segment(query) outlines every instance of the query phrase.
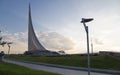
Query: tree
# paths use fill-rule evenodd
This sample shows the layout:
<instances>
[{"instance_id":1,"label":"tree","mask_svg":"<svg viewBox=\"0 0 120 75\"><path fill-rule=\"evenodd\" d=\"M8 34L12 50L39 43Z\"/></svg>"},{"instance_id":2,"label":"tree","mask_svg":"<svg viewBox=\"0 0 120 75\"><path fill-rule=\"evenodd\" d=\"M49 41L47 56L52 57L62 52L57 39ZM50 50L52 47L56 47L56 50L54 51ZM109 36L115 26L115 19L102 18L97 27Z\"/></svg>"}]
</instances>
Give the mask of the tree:
<instances>
[{"instance_id":1,"label":"tree","mask_svg":"<svg viewBox=\"0 0 120 75\"><path fill-rule=\"evenodd\" d=\"M8 55L10 51L10 47L12 46L9 45L13 43L11 42L2 41L2 37L0 37L0 46L1 44L3 48L5 44L7 44L9 49L8 50ZM1 34L1 30L0 32Z\"/></svg>"},{"instance_id":2,"label":"tree","mask_svg":"<svg viewBox=\"0 0 120 75\"><path fill-rule=\"evenodd\" d=\"M64 54L65 54L65 51L61 50L57 52Z\"/></svg>"},{"instance_id":3,"label":"tree","mask_svg":"<svg viewBox=\"0 0 120 75\"><path fill-rule=\"evenodd\" d=\"M3 48L4 46L7 42L1 40L4 38L0 37L0 46L1 44ZM0 32L1 34L1 30Z\"/></svg>"}]
</instances>

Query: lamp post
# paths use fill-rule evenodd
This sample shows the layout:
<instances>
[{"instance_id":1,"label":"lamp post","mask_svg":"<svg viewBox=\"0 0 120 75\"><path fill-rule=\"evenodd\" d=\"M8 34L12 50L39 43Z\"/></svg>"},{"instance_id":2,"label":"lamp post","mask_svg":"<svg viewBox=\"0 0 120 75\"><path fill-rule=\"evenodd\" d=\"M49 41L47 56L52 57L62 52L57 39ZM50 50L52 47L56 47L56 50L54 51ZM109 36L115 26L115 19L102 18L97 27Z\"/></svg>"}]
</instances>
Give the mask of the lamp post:
<instances>
[{"instance_id":1,"label":"lamp post","mask_svg":"<svg viewBox=\"0 0 120 75\"><path fill-rule=\"evenodd\" d=\"M8 56L10 52L10 45L8 43L8 49L9 47L8 52Z\"/></svg>"},{"instance_id":2,"label":"lamp post","mask_svg":"<svg viewBox=\"0 0 120 75\"><path fill-rule=\"evenodd\" d=\"M89 19L82 18L81 24L82 22L83 24L86 32L87 40L87 50L88 62L88 75L90 75L90 59L89 46L89 34L88 25L87 27L85 23L89 22L93 20L93 18L89 18Z\"/></svg>"},{"instance_id":3,"label":"lamp post","mask_svg":"<svg viewBox=\"0 0 120 75\"><path fill-rule=\"evenodd\" d=\"M10 52L10 46L11 48L10 44L12 44L12 42L8 42L7 44L9 49L8 50L8 56Z\"/></svg>"}]
</instances>

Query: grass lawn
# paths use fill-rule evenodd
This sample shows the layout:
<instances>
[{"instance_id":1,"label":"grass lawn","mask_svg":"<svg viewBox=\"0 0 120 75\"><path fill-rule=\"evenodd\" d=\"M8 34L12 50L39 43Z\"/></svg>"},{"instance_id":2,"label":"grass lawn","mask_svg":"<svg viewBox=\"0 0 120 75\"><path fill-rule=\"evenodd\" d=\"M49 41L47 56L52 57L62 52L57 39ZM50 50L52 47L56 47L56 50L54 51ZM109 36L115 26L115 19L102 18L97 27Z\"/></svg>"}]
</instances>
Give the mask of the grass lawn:
<instances>
[{"instance_id":1,"label":"grass lawn","mask_svg":"<svg viewBox=\"0 0 120 75\"><path fill-rule=\"evenodd\" d=\"M13 64L6 63L2 62L0 62L0 75L59 75L57 74L52 73L41 71L39 71L27 68Z\"/></svg>"},{"instance_id":2,"label":"grass lawn","mask_svg":"<svg viewBox=\"0 0 120 75\"><path fill-rule=\"evenodd\" d=\"M40 57L26 56L13 56L9 57L10 59L21 60L29 61L38 62L53 64L63 65L68 66L83 67L87 67L87 56L69 56L55 57L46 57L40 56L42 57L38 56ZM91 59L91 66L92 68L103 69L112 70L116 70L120 71L120 57L105 56L91 56L90 61Z\"/></svg>"}]
</instances>

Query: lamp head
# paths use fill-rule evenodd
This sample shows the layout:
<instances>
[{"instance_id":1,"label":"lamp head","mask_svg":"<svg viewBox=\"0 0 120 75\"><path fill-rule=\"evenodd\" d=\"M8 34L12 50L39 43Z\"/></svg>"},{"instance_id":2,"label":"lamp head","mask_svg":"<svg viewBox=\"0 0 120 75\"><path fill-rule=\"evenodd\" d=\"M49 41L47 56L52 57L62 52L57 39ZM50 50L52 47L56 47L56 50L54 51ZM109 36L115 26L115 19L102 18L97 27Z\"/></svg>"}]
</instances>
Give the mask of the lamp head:
<instances>
[{"instance_id":1,"label":"lamp head","mask_svg":"<svg viewBox=\"0 0 120 75\"><path fill-rule=\"evenodd\" d=\"M87 18L89 19L82 18L81 24L82 23L84 23L89 22L93 20L93 18Z\"/></svg>"}]
</instances>

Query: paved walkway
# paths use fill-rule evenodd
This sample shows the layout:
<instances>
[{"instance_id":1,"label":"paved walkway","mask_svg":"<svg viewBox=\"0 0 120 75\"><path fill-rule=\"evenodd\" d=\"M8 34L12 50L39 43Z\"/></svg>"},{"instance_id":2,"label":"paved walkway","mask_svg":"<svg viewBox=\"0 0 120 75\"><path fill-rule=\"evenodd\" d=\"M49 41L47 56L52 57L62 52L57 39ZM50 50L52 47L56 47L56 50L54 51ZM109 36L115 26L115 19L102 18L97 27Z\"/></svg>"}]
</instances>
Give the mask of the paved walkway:
<instances>
[{"instance_id":1,"label":"paved walkway","mask_svg":"<svg viewBox=\"0 0 120 75\"><path fill-rule=\"evenodd\" d=\"M46 71L56 73L63 75L88 75L87 71L83 71L77 70L67 69L63 68L53 67L42 65L30 63L20 62L21 61L16 61L5 59L2 60L5 62L6 62L15 64L27 67L33 69ZM91 75L110 75L112 74L107 74L101 73L91 72ZM114 75L116 75L115 73Z\"/></svg>"}]
</instances>

